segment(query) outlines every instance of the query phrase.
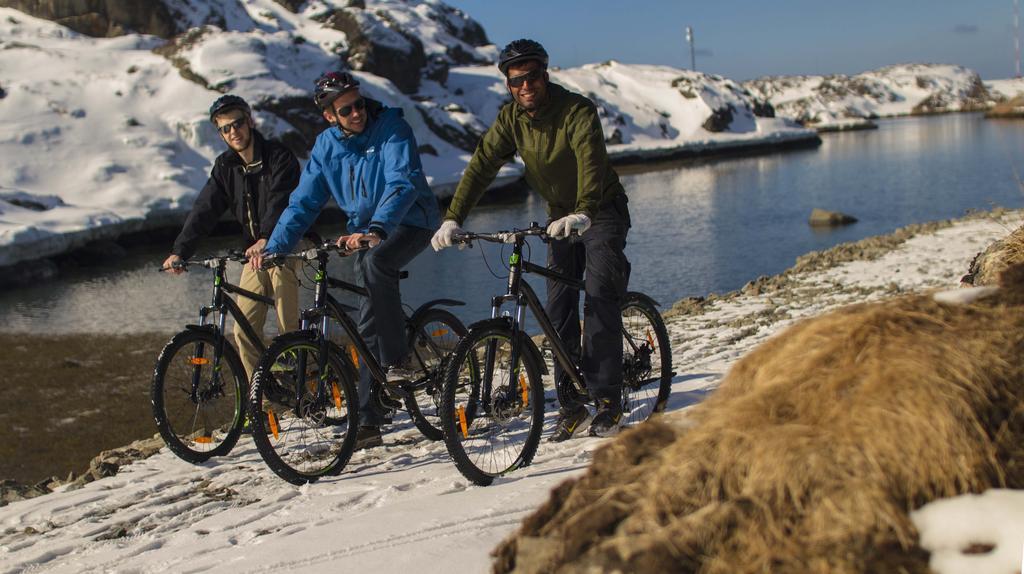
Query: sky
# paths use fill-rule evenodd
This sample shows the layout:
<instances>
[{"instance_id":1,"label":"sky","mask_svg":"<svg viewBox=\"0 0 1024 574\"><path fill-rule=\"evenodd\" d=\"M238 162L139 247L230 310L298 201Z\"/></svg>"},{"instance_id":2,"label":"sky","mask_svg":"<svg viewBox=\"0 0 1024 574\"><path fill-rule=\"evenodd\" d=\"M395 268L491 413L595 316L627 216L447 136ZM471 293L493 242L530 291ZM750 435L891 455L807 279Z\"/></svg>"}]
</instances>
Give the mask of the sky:
<instances>
[{"instance_id":1,"label":"sky","mask_svg":"<svg viewBox=\"0 0 1024 574\"><path fill-rule=\"evenodd\" d=\"M1012 78L1015 74L1013 0L863 0L838 2L834 0L730 0L726 1L640 0L518 0L511 2L488 0L444 0L465 11L484 26L491 41L500 47L512 40L528 36L541 42L549 51L553 65L567 67L613 59L627 63L648 63L690 68L690 53L685 40L685 27L694 28L697 69L742 81L766 75L857 73L892 64L913 62L962 64L978 72L983 79Z\"/></svg>"}]
</instances>

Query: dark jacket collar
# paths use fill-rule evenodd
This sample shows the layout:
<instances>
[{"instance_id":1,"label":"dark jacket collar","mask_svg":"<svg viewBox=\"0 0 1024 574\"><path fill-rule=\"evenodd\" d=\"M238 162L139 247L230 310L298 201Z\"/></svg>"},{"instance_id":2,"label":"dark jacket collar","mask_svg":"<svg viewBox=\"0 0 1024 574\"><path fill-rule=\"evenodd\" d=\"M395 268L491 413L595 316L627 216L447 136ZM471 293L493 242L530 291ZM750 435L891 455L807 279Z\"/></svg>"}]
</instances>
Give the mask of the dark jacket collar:
<instances>
[{"instance_id":1,"label":"dark jacket collar","mask_svg":"<svg viewBox=\"0 0 1024 574\"><path fill-rule=\"evenodd\" d=\"M264 156L264 149L266 145L266 140L258 130L252 127L252 131L254 142L254 148L253 163L261 161ZM230 167L241 167L244 165L241 156L234 149L230 149L222 155L224 164Z\"/></svg>"}]
</instances>

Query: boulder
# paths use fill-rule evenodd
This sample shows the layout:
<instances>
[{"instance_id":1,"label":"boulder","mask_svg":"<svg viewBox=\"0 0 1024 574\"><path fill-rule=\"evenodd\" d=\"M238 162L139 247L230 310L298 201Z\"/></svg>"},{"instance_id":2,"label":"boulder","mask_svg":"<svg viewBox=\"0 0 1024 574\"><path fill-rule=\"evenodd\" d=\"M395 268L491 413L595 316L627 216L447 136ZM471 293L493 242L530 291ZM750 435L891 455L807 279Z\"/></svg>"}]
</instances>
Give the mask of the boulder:
<instances>
[{"instance_id":1,"label":"boulder","mask_svg":"<svg viewBox=\"0 0 1024 574\"><path fill-rule=\"evenodd\" d=\"M352 69L369 72L389 79L404 93L411 94L418 90L423 70L428 61L421 40L392 21L386 12L374 12L356 7L334 9L323 17L324 23L330 27L345 33L348 41L347 63Z\"/></svg>"},{"instance_id":2,"label":"boulder","mask_svg":"<svg viewBox=\"0 0 1024 574\"><path fill-rule=\"evenodd\" d=\"M727 130L734 120L733 107L729 105L713 110L711 114L705 121L702 126L707 131L715 133Z\"/></svg>"},{"instance_id":3,"label":"boulder","mask_svg":"<svg viewBox=\"0 0 1024 574\"><path fill-rule=\"evenodd\" d=\"M810 226L839 226L854 223L858 221L855 217L839 212L829 211L817 208L814 208L809 219Z\"/></svg>"},{"instance_id":4,"label":"boulder","mask_svg":"<svg viewBox=\"0 0 1024 574\"><path fill-rule=\"evenodd\" d=\"M123 35L130 32L135 32L154 35L163 38L169 38L177 32L173 18L163 2L155 1L119 0L0 0L0 7L12 8L33 16L53 21L85 35L96 37L109 37Z\"/></svg>"}]
</instances>

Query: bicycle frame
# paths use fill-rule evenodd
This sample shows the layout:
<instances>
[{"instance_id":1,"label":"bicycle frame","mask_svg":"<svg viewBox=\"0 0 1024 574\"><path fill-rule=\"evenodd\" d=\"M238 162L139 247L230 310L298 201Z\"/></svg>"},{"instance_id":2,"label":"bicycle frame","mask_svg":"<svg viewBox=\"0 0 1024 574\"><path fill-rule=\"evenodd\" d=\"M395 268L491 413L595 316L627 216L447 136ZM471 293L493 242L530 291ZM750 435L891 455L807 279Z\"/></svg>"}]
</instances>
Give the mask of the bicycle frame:
<instances>
[{"instance_id":1,"label":"bicycle frame","mask_svg":"<svg viewBox=\"0 0 1024 574\"><path fill-rule=\"evenodd\" d=\"M369 292L362 287L327 275L328 254L324 250L317 250L317 271L314 277L315 288L313 308L303 311L301 329L310 330L314 324L320 333L319 340L319 372L324 373L329 352L331 329L330 320L333 316L340 325L342 330L354 346L358 355L366 365L375 384L382 385L387 378L385 370L371 351L365 340L359 333L357 323L344 311L352 308L340 302L329 292L327 288L336 288L351 292L363 297L369 297ZM429 377L397 387L388 387L404 398L430 384ZM314 401L325 400L327 391L323 384L319 384ZM304 373L306 356L301 352L298 358L298 371ZM296 404L299 404L301 389L296 389ZM352 366L358 369L358 363Z\"/></svg>"},{"instance_id":2,"label":"bicycle frame","mask_svg":"<svg viewBox=\"0 0 1024 574\"><path fill-rule=\"evenodd\" d=\"M230 293L272 306L276 303L273 299L242 288L225 280L226 258L219 258L216 265L211 305L201 307L199 328L206 328L209 314L215 312L220 314L215 328L219 335L217 347L214 351L213 361L214 365L213 380L216 388L220 378L219 363L223 353L223 345L226 339L225 334L226 314L230 314L241 328L243 333L262 355L266 348L260 336L246 318L238 306L226 293ZM199 398L197 394L201 378L201 364L194 367L191 393L193 401L198 402ZM197 354L202 355L204 346L200 343L197 347Z\"/></svg>"},{"instance_id":3,"label":"bicycle frame","mask_svg":"<svg viewBox=\"0 0 1024 574\"><path fill-rule=\"evenodd\" d=\"M515 303L515 312L511 319L512 338L510 364L514 365L518 364L520 349L520 333L524 333L522 327L526 308L532 312L552 349L553 355L558 364L576 386L581 389L585 388L582 375L576 362L571 357L562 340L532 287L521 277L527 273L533 273L580 290L584 288L583 281L559 273L522 259L522 250L526 240L526 236L516 235L513 245L513 251L509 259L509 274L507 294L493 297L491 318L495 319L501 316L501 307L507 302ZM490 342L485 357L485 380L490 381L492 375L497 342ZM488 402L491 389L485 389L484 401Z\"/></svg>"}]
</instances>

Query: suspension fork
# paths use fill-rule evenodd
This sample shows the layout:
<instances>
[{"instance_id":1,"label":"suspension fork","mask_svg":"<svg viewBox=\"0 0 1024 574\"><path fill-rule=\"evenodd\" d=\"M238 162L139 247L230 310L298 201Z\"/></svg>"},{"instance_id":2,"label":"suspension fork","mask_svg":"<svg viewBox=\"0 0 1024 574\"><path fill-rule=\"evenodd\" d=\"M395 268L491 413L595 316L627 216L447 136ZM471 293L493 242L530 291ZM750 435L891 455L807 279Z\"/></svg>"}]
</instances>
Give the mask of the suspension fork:
<instances>
[{"instance_id":1,"label":"suspension fork","mask_svg":"<svg viewBox=\"0 0 1024 574\"><path fill-rule=\"evenodd\" d=\"M492 301L492 318L498 317L501 305L506 301L513 301L515 305L515 313L511 320L511 334L509 364L508 385L502 396L502 402L507 403L520 396L515 384L518 379L519 365L519 357L522 351L520 347L520 336L524 314L524 301L521 294L521 287L523 264L521 253L525 238L518 237L513 246L513 250L509 260L509 277L507 293L502 297L495 297ZM497 340L487 342L484 384L484 406L489 405L494 381L494 372L497 350Z\"/></svg>"},{"instance_id":2,"label":"suspension fork","mask_svg":"<svg viewBox=\"0 0 1024 574\"><path fill-rule=\"evenodd\" d=\"M216 342L214 346L211 364L212 373L211 380L211 391L219 387L220 361L223 354L225 315L223 309L223 291L222 287L226 262L222 260L215 271L214 284L212 294L211 306L200 308L200 326L204 326L210 313L219 310L219 319L215 337ZM205 352L205 343L200 342L197 345L193 368L190 398L195 405L200 402L199 390L202 383L202 371Z\"/></svg>"}]
</instances>

